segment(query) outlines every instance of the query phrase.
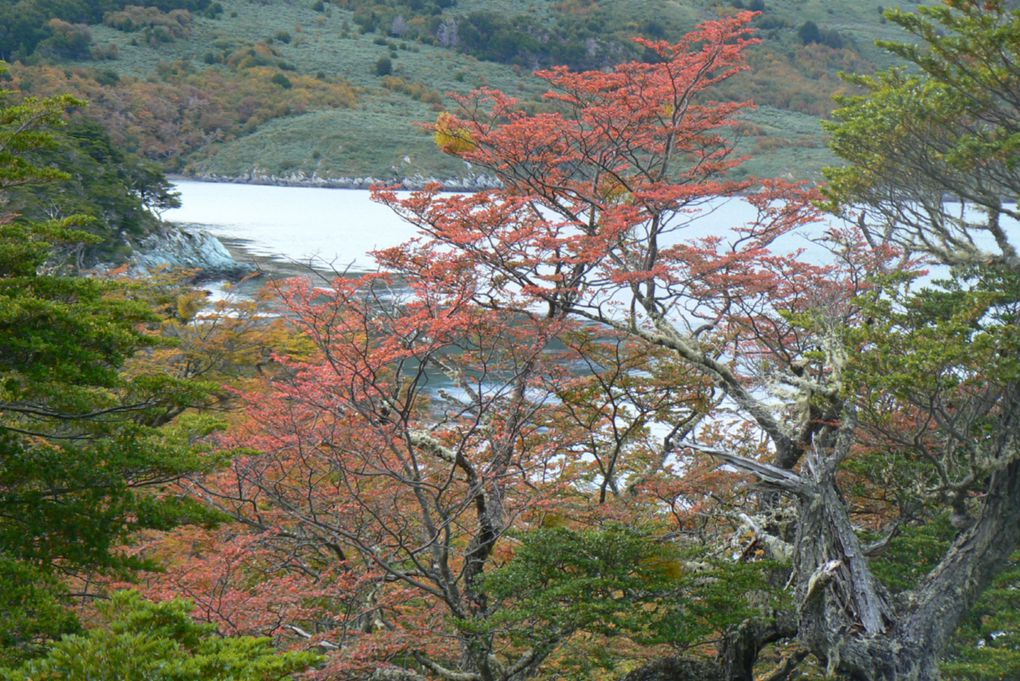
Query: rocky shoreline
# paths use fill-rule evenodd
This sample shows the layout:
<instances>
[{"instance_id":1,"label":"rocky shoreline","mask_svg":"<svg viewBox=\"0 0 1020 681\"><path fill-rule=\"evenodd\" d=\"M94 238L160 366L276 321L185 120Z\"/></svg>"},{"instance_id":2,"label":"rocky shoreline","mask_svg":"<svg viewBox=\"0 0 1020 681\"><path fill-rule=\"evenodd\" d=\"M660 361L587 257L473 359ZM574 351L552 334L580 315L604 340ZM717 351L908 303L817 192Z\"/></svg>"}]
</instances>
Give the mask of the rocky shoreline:
<instances>
[{"instance_id":1,"label":"rocky shoreline","mask_svg":"<svg viewBox=\"0 0 1020 681\"><path fill-rule=\"evenodd\" d=\"M205 173L194 175L173 175L168 178L174 180L295 187L306 187L367 190L375 186L396 187L407 190L419 190L431 184L440 184L445 191L457 192L470 192L497 188L501 185L497 178L487 175L477 175L466 177L446 178L418 175L399 177L379 178L370 176L358 177L323 177L314 173L310 174L299 171L285 175L274 175L255 170L238 176L219 175L214 173Z\"/></svg>"},{"instance_id":2,"label":"rocky shoreline","mask_svg":"<svg viewBox=\"0 0 1020 681\"><path fill-rule=\"evenodd\" d=\"M128 260L130 276L144 277L161 270L174 269L197 270L196 279L232 279L241 277L251 272L253 268L250 264L238 262L218 238L203 230L165 222L158 231L146 236L133 246L133 253Z\"/></svg>"},{"instance_id":3,"label":"rocky shoreline","mask_svg":"<svg viewBox=\"0 0 1020 681\"><path fill-rule=\"evenodd\" d=\"M162 272L174 270L190 272L188 279L193 282L215 280L238 280L250 274L257 268L251 263L239 262L219 239L199 227L191 225L185 226L164 222L154 231L138 239L125 238L124 243L131 255L86 264L70 262L70 258L58 259L49 265L59 271L79 274L103 276L114 272L134 278L145 278Z\"/></svg>"},{"instance_id":4,"label":"rocky shoreline","mask_svg":"<svg viewBox=\"0 0 1020 681\"><path fill-rule=\"evenodd\" d=\"M252 264L238 261L218 238L195 225L163 223L159 229L139 240L128 242L132 254L125 261L114 263L101 263L91 269L97 272L105 272L127 265L127 275L135 277L145 277L164 270L191 270L196 272L193 280L238 279L251 273L255 268ZM193 181L295 187L309 187L365 190L378 185L393 186L415 191L436 182L447 192L468 192L494 188L500 185L496 178L484 175L458 178L440 178L417 175L399 178L356 177L342 178L326 178L301 172L280 176L255 171L241 176L224 176L212 174L168 176L171 181Z\"/></svg>"}]
</instances>

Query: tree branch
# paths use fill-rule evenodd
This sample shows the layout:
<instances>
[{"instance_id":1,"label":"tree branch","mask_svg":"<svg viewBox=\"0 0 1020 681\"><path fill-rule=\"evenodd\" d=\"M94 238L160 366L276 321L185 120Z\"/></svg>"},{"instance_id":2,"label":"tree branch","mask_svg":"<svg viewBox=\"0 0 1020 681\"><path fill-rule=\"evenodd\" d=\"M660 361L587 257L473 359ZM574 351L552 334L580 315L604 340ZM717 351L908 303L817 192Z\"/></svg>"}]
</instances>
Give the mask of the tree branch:
<instances>
[{"instance_id":1,"label":"tree branch","mask_svg":"<svg viewBox=\"0 0 1020 681\"><path fill-rule=\"evenodd\" d=\"M414 652L415 659L424 667L446 681L481 681L482 677L481 674L473 672L460 672L449 669L435 662L420 652Z\"/></svg>"},{"instance_id":2,"label":"tree branch","mask_svg":"<svg viewBox=\"0 0 1020 681\"><path fill-rule=\"evenodd\" d=\"M815 492L815 487L813 483L790 471L770 464L760 462L713 447L709 447L693 443L684 443L683 446L719 459L742 470L753 474L765 483L801 497L812 496Z\"/></svg>"}]
</instances>

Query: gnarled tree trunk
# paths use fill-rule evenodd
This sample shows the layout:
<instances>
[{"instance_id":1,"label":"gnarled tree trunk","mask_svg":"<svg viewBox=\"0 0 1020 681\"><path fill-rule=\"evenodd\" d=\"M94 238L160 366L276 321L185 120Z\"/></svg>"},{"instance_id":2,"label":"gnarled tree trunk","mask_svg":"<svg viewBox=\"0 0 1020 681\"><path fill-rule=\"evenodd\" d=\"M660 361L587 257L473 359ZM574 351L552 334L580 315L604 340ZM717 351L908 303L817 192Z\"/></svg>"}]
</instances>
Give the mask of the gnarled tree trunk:
<instances>
[{"instance_id":1,"label":"gnarled tree trunk","mask_svg":"<svg viewBox=\"0 0 1020 681\"><path fill-rule=\"evenodd\" d=\"M855 681L934 681L939 678L938 661L959 622L1020 544L1020 461L1014 460L990 475L983 504L975 524L958 535L941 562L909 597L895 605L872 573L864 549L851 525L848 506L841 498L832 473L842 457L837 444L825 457L816 451L805 463L805 475L811 475L800 494L800 517L795 545L795 571L799 613L798 638L833 672Z\"/></svg>"}]
</instances>

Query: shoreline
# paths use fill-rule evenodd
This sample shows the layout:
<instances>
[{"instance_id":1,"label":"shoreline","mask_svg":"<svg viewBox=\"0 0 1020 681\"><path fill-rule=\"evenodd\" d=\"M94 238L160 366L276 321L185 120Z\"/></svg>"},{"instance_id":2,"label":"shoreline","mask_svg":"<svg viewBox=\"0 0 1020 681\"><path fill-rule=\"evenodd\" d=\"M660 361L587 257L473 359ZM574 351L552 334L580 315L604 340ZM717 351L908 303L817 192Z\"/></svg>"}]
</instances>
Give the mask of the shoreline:
<instances>
[{"instance_id":1,"label":"shoreline","mask_svg":"<svg viewBox=\"0 0 1020 681\"><path fill-rule=\"evenodd\" d=\"M284 176L266 175L251 173L238 176L231 176L212 174L191 175L174 173L165 175L170 182L183 181L285 187L363 190L379 187L410 191L420 190L431 184L439 184L445 192L473 192L501 187L496 177L482 175L466 178L444 178L417 176L396 178L354 177L342 177L332 178L300 173Z\"/></svg>"}]
</instances>

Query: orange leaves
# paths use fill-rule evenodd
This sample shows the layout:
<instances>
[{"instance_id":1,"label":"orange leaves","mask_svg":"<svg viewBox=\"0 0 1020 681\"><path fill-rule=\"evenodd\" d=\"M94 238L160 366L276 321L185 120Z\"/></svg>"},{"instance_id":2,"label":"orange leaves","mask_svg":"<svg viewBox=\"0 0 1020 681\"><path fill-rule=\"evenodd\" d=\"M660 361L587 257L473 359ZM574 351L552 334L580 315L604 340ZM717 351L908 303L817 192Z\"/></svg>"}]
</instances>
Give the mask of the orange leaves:
<instances>
[{"instance_id":1,"label":"orange leaves","mask_svg":"<svg viewBox=\"0 0 1020 681\"><path fill-rule=\"evenodd\" d=\"M170 157L181 157L214 139L228 139L250 131L268 120L310 110L329 108L351 108L357 105L358 91L344 80L326 80L282 70L274 65L256 65L234 69L207 69L192 73L185 70L165 73L165 82L155 82L123 77L114 85L100 83L84 71L76 72L45 65L16 66L11 72L25 91L37 95L71 92L90 102L90 110L106 127L115 141L132 150L143 149L149 158L162 161ZM284 89L273 83L273 77L285 74L292 87ZM269 47L260 44L243 52L258 57Z\"/></svg>"},{"instance_id":2,"label":"orange leaves","mask_svg":"<svg viewBox=\"0 0 1020 681\"><path fill-rule=\"evenodd\" d=\"M637 285L658 286L664 308L675 306L680 297L723 290L732 296L734 285L719 286L721 273L733 271L731 266L701 268L717 279L702 286L691 280L695 268L682 258L695 252L677 247L701 213L710 213L712 200L753 191L755 180L727 177L742 160L735 157L726 132L746 102L719 103L708 98L712 87L745 68L742 52L756 40L751 36L751 11L703 24L677 43L643 42L661 57L660 63L627 63L607 72L573 72L561 66L538 73L550 83L548 110L527 114L514 99L488 88L461 99L459 112L442 114L434 127L439 145L500 178L504 188L468 197L443 197L434 189L402 200L391 194L377 195L423 232L426 240L381 254L385 266L451 287L519 309L541 303L553 315L618 300ZM751 202L762 207L760 224L734 230L740 251L724 256L733 262L764 257L769 243L812 217L806 197L791 186L771 183Z\"/></svg>"},{"instance_id":3,"label":"orange leaves","mask_svg":"<svg viewBox=\"0 0 1020 681\"><path fill-rule=\"evenodd\" d=\"M490 613L482 587L484 572L514 555L513 531L560 523L640 522L709 538L731 530L718 504L736 504L754 491L711 459L692 454L684 442L723 442L755 457L768 457L767 436L789 438L776 423L780 410L757 401L775 374L815 351L820 339L791 322L789 313L818 309L843 315L861 280L845 267L806 262L791 238L815 216L810 193L788 183L731 177L738 160L726 133L745 104L713 102L712 87L743 69L742 52L752 41L747 12L704 25L678 43L645 43L662 61L623 65L610 72L573 73L560 67L540 73L552 87L546 111L531 115L509 96L487 89L461 100L459 111L440 115L433 129L439 146L502 180L500 188L468 195L445 195L437 184L407 195L378 190L375 196L420 230L416 240L375 254L383 272L319 285L297 280L282 293L291 321L317 350L299 360L281 358L282 370L247 399L247 420L230 443L258 451L207 484L207 494L288 559L284 573L333 575L350 570L358 587L343 603L361 614L360 633L331 664L329 675L433 653L478 672L453 649L478 650L511 669L512 636L478 637ZM333 612L322 628L352 630L350 617Z\"/></svg>"}]
</instances>

